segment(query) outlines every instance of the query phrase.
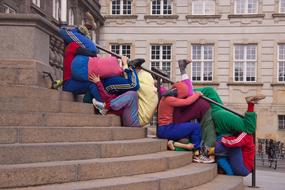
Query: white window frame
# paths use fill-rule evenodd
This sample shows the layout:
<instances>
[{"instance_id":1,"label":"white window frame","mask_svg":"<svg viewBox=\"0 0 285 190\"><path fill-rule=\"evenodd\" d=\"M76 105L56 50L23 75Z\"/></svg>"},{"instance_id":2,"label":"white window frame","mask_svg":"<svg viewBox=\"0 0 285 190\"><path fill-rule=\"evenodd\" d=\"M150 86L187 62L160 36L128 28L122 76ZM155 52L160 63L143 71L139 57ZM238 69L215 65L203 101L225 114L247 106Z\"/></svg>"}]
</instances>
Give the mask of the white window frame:
<instances>
[{"instance_id":1,"label":"white window frame","mask_svg":"<svg viewBox=\"0 0 285 190\"><path fill-rule=\"evenodd\" d=\"M118 14L113 14L113 8L112 10L113 1L111 0L110 7L110 11L111 15L131 15L133 11L132 8L132 2L133 4L132 0L129 0L131 3L130 13L124 13L124 0L120 0L120 11L119 9L120 13ZM128 10L127 8L126 10Z\"/></svg>"},{"instance_id":2,"label":"white window frame","mask_svg":"<svg viewBox=\"0 0 285 190\"><path fill-rule=\"evenodd\" d=\"M250 0L241 0L244 1L244 11L245 9L244 13L237 13L237 1L240 1L238 0L234 0L234 10L235 14L258 14L259 0L255 0L256 2L256 12L252 13L249 13L248 11L248 7L249 1L252 1Z\"/></svg>"},{"instance_id":3,"label":"white window frame","mask_svg":"<svg viewBox=\"0 0 285 190\"><path fill-rule=\"evenodd\" d=\"M119 46L119 52L114 52L120 55L129 56L127 57L131 58L131 44L126 44L128 43L123 44L119 43L112 43L114 44L110 44L110 49L112 52L112 46ZM129 47L129 48L129 54L125 55L124 53L123 55L123 46ZM127 51L128 51L128 50L124 50Z\"/></svg>"},{"instance_id":4,"label":"white window frame","mask_svg":"<svg viewBox=\"0 0 285 190\"><path fill-rule=\"evenodd\" d=\"M68 13L68 17L69 15L68 20L68 24L71 25L75 25L75 17L74 10L71 8L69 8Z\"/></svg>"},{"instance_id":5,"label":"white window frame","mask_svg":"<svg viewBox=\"0 0 285 190\"><path fill-rule=\"evenodd\" d=\"M41 4L40 0L32 0L32 3L39 7L40 7L40 2Z\"/></svg>"},{"instance_id":6,"label":"white window frame","mask_svg":"<svg viewBox=\"0 0 285 190\"><path fill-rule=\"evenodd\" d=\"M192 1L192 15L211 15L215 15L216 8L215 1L216 0L194 0L196 1ZM200 2L199 1L203 2L203 4L202 13L200 14L199 13L195 14L195 10L194 7L196 6L194 6L196 2ZM213 1L214 5L213 10L213 12L209 14L206 13L206 5L209 1Z\"/></svg>"},{"instance_id":7,"label":"white window frame","mask_svg":"<svg viewBox=\"0 0 285 190\"><path fill-rule=\"evenodd\" d=\"M279 13L285 13L285 0L280 0L279 1ZM283 12L282 9L282 1L283 1L284 7L283 8Z\"/></svg>"},{"instance_id":8,"label":"white window frame","mask_svg":"<svg viewBox=\"0 0 285 190\"><path fill-rule=\"evenodd\" d=\"M281 130L285 130L285 115L279 115L278 113L278 129ZM280 123L282 123L282 128L279 127L281 127Z\"/></svg>"},{"instance_id":9,"label":"white window frame","mask_svg":"<svg viewBox=\"0 0 285 190\"><path fill-rule=\"evenodd\" d=\"M245 82L249 83L256 82L257 80L257 44L235 44L233 50L234 51L233 54L233 81L236 82ZM254 76L255 80L253 81L249 80L248 82L247 79L247 62L254 62L254 71L255 69ZM242 63L243 80L242 81L240 80L236 80L235 77L235 70L236 62L242 62ZM247 50L247 48L250 46L255 46L255 59L248 59L246 58L248 53ZM244 57L241 59L236 59L235 56L235 51L237 46L243 46L243 53Z\"/></svg>"},{"instance_id":10,"label":"white window frame","mask_svg":"<svg viewBox=\"0 0 285 190\"><path fill-rule=\"evenodd\" d=\"M281 43L283 44L278 44L277 61L277 81L281 83L285 83L285 77L283 81L281 79L281 81L279 80L280 70L279 72L280 68L280 62L284 62L284 66L283 71L285 75L285 52L284 54L284 58L282 59L280 59L280 47L281 45L284 46L284 50L285 48L285 43Z\"/></svg>"},{"instance_id":11,"label":"white window frame","mask_svg":"<svg viewBox=\"0 0 285 190\"><path fill-rule=\"evenodd\" d=\"M151 44L150 47L150 70L152 67L152 63L154 62L158 62L159 64L159 69L163 70L168 73L169 77L171 77L172 73L172 64L171 66L172 60L172 56L173 58L172 51L172 44ZM152 46L159 46L159 59L152 59ZM163 46L171 47L170 48L170 59L163 59ZM163 66L163 62L168 62L170 63L169 67L169 71L165 71Z\"/></svg>"},{"instance_id":12,"label":"white window frame","mask_svg":"<svg viewBox=\"0 0 285 190\"><path fill-rule=\"evenodd\" d=\"M57 20L59 20L60 14L60 0L53 0L53 17Z\"/></svg>"},{"instance_id":13,"label":"white window frame","mask_svg":"<svg viewBox=\"0 0 285 190\"><path fill-rule=\"evenodd\" d=\"M16 10L5 4L3 4L4 9L4 13L7 14L15 14L16 12Z\"/></svg>"},{"instance_id":14,"label":"white window frame","mask_svg":"<svg viewBox=\"0 0 285 190\"><path fill-rule=\"evenodd\" d=\"M214 73L213 75L214 59L214 44L192 44L191 49L191 58L192 62L191 67L191 77L192 81L199 82L211 82L213 81ZM200 80L194 80L193 77L193 63L197 61L197 62L201 62L200 69L201 67L200 74ZM205 68L205 62L212 62L211 69L212 67L211 74L212 72L211 78L213 79L209 80L204 80ZM195 45L197 45L201 46L201 59L194 59L193 54L194 56L193 50L194 50L193 46ZM212 50L212 59L205 59L205 56L204 51L206 46L211 46Z\"/></svg>"},{"instance_id":15,"label":"white window frame","mask_svg":"<svg viewBox=\"0 0 285 190\"><path fill-rule=\"evenodd\" d=\"M151 0L150 7L150 14L153 15L173 15L173 0L170 0L171 2L170 6L171 4L171 14L166 14L162 13L164 12L164 0L159 0L160 2L160 14L154 14L152 13L152 9L153 1Z\"/></svg>"}]
</instances>

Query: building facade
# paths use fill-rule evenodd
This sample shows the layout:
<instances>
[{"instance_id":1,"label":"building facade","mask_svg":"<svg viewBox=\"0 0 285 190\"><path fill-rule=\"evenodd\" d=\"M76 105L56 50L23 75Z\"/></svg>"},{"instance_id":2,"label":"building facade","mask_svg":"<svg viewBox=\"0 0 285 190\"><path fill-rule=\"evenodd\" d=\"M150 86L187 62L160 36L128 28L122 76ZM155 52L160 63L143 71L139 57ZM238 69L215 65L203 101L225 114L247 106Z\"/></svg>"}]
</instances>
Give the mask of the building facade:
<instances>
[{"instance_id":1,"label":"building facade","mask_svg":"<svg viewBox=\"0 0 285 190\"><path fill-rule=\"evenodd\" d=\"M154 0L100 0L102 15L106 18L104 26L100 31L99 44L109 48L117 53L124 54L132 58L146 58L145 68L158 67L168 72L172 80L180 80L179 71L176 60L187 58L192 60L192 64L187 68L195 87L209 85L214 86L218 91L222 99L227 106L241 113L247 109L244 97L260 93L264 94L268 97L255 107L258 114L257 123L257 138L272 138L285 141L285 0Z\"/></svg>"}]
</instances>

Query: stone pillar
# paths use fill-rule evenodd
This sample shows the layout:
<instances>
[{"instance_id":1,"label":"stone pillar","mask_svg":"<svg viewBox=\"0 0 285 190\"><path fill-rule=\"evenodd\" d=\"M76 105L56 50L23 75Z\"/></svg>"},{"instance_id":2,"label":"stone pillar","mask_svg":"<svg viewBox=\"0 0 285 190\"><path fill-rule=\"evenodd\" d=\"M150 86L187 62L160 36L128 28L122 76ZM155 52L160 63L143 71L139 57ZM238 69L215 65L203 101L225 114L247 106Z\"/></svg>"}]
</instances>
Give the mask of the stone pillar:
<instances>
[{"instance_id":1,"label":"stone pillar","mask_svg":"<svg viewBox=\"0 0 285 190\"><path fill-rule=\"evenodd\" d=\"M54 78L60 79L62 78L63 58L63 42L58 35L58 28L50 22L39 15L33 14L8 14L6 15L1 15L0 26L0 79L0 83L9 84L32 85L48 87L49 79L43 78L42 73L44 71L51 72Z\"/></svg>"}]
</instances>

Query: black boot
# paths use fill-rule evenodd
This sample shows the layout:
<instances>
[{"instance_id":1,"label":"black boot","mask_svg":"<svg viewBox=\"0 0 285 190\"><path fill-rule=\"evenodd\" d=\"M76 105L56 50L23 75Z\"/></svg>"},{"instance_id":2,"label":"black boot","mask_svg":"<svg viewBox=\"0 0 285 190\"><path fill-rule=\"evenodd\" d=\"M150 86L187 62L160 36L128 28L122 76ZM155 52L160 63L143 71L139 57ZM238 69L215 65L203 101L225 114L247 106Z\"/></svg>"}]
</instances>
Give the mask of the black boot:
<instances>
[{"instance_id":1,"label":"black boot","mask_svg":"<svg viewBox=\"0 0 285 190\"><path fill-rule=\"evenodd\" d=\"M135 59L134 59L128 62L129 67L130 66L133 66L135 68L141 67L141 66L145 61L145 59L139 58Z\"/></svg>"},{"instance_id":2,"label":"black boot","mask_svg":"<svg viewBox=\"0 0 285 190\"><path fill-rule=\"evenodd\" d=\"M177 97L177 90L178 89L175 88L171 89L162 94L161 96L170 96Z\"/></svg>"}]
</instances>

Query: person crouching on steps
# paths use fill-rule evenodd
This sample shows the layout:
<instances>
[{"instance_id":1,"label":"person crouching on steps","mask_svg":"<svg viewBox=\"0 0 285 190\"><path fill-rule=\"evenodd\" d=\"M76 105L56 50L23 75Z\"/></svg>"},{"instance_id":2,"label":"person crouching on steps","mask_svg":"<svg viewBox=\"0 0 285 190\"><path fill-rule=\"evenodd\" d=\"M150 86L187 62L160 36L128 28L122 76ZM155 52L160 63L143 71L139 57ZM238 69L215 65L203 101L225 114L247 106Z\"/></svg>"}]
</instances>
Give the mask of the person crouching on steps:
<instances>
[{"instance_id":1,"label":"person crouching on steps","mask_svg":"<svg viewBox=\"0 0 285 190\"><path fill-rule=\"evenodd\" d=\"M177 141L184 138L191 139L192 143L192 150L196 150L200 149L201 137L201 133L200 124L191 122L177 123L173 123L173 113L174 107L179 107L189 105L196 101L202 94L200 93L195 93L191 96L188 96L188 88L186 84L182 82L178 82L173 85L172 88L177 90L177 96L171 96L163 95L160 101L158 109L158 123L159 125L157 131L157 138L172 140Z\"/></svg>"}]
</instances>

